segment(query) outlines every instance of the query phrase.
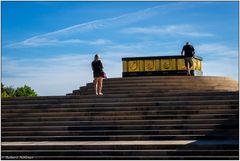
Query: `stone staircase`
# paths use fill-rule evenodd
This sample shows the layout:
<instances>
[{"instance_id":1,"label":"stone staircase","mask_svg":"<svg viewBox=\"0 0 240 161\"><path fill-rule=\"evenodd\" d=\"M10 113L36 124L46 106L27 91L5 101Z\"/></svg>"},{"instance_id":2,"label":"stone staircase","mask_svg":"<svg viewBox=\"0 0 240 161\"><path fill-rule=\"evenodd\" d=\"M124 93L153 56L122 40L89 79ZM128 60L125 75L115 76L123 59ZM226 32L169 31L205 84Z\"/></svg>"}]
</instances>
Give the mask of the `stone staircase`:
<instances>
[{"instance_id":1,"label":"stone staircase","mask_svg":"<svg viewBox=\"0 0 240 161\"><path fill-rule=\"evenodd\" d=\"M23 97L22 98L2 99L2 128L2 159L77 159L91 160L96 159L109 159L113 160L122 159L155 159L159 160L164 159L225 159L239 159L239 98L238 85L236 81L225 77L197 77L175 76L157 76L153 77L112 78L104 80L104 85L103 96L94 96L93 83L89 83L85 86L65 96Z\"/></svg>"}]
</instances>

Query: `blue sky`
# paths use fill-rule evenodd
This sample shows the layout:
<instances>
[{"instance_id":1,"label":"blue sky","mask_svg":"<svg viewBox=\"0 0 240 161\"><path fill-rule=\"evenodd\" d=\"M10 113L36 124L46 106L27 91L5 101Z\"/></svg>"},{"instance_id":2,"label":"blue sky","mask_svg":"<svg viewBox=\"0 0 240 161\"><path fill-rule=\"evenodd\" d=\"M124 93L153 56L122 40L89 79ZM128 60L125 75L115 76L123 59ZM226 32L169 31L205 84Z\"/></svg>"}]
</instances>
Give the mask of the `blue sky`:
<instances>
[{"instance_id":1,"label":"blue sky","mask_svg":"<svg viewBox=\"0 0 240 161\"><path fill-rule=\"evenodd\" d=\"M203 74L206 76L228 76L238 81L238 2L2 2L2 82L9 86L17 87L26 84L36 90L39 95L64 95L92 81L92 73L90 64L93 59L95 53L99 53L104 64L105 70L109 78L116 77L121 77L122 70L121 57L179 55L185 42L189 41L195 48L197 55L203 57Z\"/></svg>"}]
</instances>

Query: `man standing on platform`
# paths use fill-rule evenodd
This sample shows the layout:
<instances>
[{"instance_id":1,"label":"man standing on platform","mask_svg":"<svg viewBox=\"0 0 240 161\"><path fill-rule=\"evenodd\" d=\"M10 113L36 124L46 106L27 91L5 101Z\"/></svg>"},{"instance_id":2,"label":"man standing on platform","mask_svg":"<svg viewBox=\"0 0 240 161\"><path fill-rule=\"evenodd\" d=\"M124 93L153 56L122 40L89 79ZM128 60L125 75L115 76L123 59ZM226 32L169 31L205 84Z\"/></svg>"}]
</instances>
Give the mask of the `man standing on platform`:
<instances>
[{"instance_id":1,"label":"man standing on platform","mask_svg":"<svg viewBox=\"0 0 240 161\"><path fill-rule=\"evenodd\" d=\"M185 55L184 61L185 59L185 65L187 69L187 75L190 76L191 76L191 73L190 72L193 65L193 61L192 58L194 57L195 53L194 47L192 45L191 46L189 42L186 42L186 45L183 46L181 54L182 56L184 51L184 57Z\"/></svg>"}]
</instances>

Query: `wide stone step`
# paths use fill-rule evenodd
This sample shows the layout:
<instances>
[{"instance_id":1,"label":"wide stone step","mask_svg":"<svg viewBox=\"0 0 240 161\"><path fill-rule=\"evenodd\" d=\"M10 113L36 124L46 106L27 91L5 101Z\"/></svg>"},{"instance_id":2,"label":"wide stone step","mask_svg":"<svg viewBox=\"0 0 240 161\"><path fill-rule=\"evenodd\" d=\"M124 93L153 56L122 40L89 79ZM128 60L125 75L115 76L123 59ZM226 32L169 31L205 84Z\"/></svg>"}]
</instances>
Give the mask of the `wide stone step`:
<instances>
[{"instance_id":1,"label":"wide stone step","mask_svg":"<svg viewBox=\"0 0 240 161\"><path fill-rule=\"evenodd\" d=\"M101 125L105 125L105 126L109 125L109 126L113 125L117 126L126 125L164 125L169 124L167 125L181 124L179 123L186 124L218 124L223 123L232 124L236 124L237 118L233 119L233 117L231 120L227 119L192 119L186 120L180 119L174 120L169 119L161 120L130 120L124 121L126 120L117 120L111 121L113 120L107 121L48 121L28 122L2 122L2 127L15 127L20 126L18 127L27 126L84 126L91 125L89 126L96 125L94 126ZM130 122L128 124L127 121Z\"/></svg>"},{"instance_id":2,"label":"wide stone step","mask_svg":"<svg viewBox=\"0 0 240 161\"><path fill-rule=\"evenodd\" d=\"M143 77L132 77L116 78L109 78L104 80L104 81L109 82L114 82L131 81L138 81L155 80L172 81L177 81L184 80L184 81L188 80L192 81L196 80L199 81L203 80L208 81L214 80L215 81L219 80L220 81L229 81L234 80L228 77L209 76L203 76L205 77L199 76L190 77L188 76L157 76L145 76Z\"/></svg>"},{"instance_id":3,"label":"wide stone step","mask_svg":"<svg viewBox=\"0 0 240 161\"><path fill-rule=\"evenodd\" d=\"M49 117L54 116L52 117L71 116L84 116L88 117L97 116L127 116L144 115L157 115L157 114L161 115L165 114L168 115L183 114L181 115L188 114L219 114L223 113L228 114L233 114L238 112L240 110L236 109L220 109L214 108L216 109L198 110L190 110L174 109L176 110L160 109L151 110L141 111L119 111L95 112L49 112L50 111L46 112L37 113L34 111L32 111L28 113L21 113L23 114L15 113L2 113L2 117L4 118L11 117L35 117L33 116L40 117Z\"/></svg>"},{"instance_id":4,"label":"wide stone step","mask_svg":"<svg viewBox=\"0 0 240 161\"><path fill-rule=\"evenodd\" d=\"M200 84L198 85L205 84L235 84L236 86L237 82L237 81L230 79L194 79L188 79L190 78L182 79L160 79L162 78L154 79L150 79L144 78L146 79L135 79L129 80L131 79L125 79L117 80L107 79L103 80L103 83L107 85L108 84L114 85L129 84L151 84L157 83L161 85L162 84L185 84ZM92 86L93 83L91 82L92 83L87 83L86 86Z\"/></svg>"},{"instance_id":5,"label":"wide stone step","mask_svg":"<svg viewBox=\"0 0 240 161\"><path fill-rule=\"evenodd\" d=\"M106 87L113 87L117 88L121 87L126 88L131 87L136 84L136 86L143 86L147 87L154 86L162 86L160 87L167 86L173 86L175 87L180 86L187 87L187 85L191 86L192 87L197 84L198 85L202 87L209 86L225 86L227 85L232 86L236 86L239 84L235 81L214 81L170 81L172 80L167 81L163 81L159 80L155 81L148 80L146 81L139 81L123 82L125 81L119 82L107 82L103 81L103 86ZM81 87L86 87L91 88L94 86L93 83L89 83L84 86Z\"/></svg>"},{"instance_id":6,"label":"wide stone step","mask_svg":"<svg viewBox=\"0 0 240 161\"><path fill-rule=\"evenodd\" d=\"M16 109L35 108L44 108L49 107L47 108L54 107L63 107L69 106L74 107L72 106L77 105L80 107L78 108L85 107L83 108L90 107L110 107L119 106L117 107L124 106L151 106L149 105L156 106L164 106L169 105L167 106L184 105L219 105L223 104L230 105L238 105L239 101L234 99L232 100L196 100L190 101L192 100L186 101L150 101L126 102L128 101L122 102L110 102L102 103L98 102L84 103L75 103L55 104L38 104L10 105L6 105L2 106L2 109L8 109L12 108Z\"/></svg>"},{"instance_id":7,"label":"wide stone step","mask_svg":"<svg viewBox=\"0 0 240 161\"><path fill-rule=\"evenodd\" d=\"M175 130L93 130L65 131L18 131L2 132L2 137L6 137L13 136L17 137L22 136L49 136L81 136L79 135L92 136L119 135L195 135L202 134L200 135L206 134L204 135L219 134L223 134L227 131L226 130L218 129L213 129L209 128L211 129L198 129L188 130L182 129L184 130L179 129ZM232 135L234 135L238 136L238 129L233 129L235 130L230 130Z\"/></svg>"},{"instance_id":8,"label":"wide stone step","mask_svg":"<svg viewBox=\"0 0 240 161\"><path fill-rule=\"evenodd\" d=\"M238 89L238 85L236 84L218 84L210 85L212 84L198 85L196 87L196 83L194 84L187 84L187 83L184 85L179 84L177 85L164 85L154 84L144 85L146 84L140 85L134 85L134 84L126 86L125 84L116 86L107 84L108 85L104 85L103 83L103 89L105 92L108 91L118 90L122 91L133 90L137 91L138 90L145 90L149 89L154 90L175 90L186 90L184 91L191 90L193 91L198 90L208 90L212 91L217 90L233 90L237 91ZM81 92L91 91L94 91L94 88L91 86L84 86L79 88ZM78 88L78 90L74 90L73 92L78 92L79 90Z\"/></svg>"},{"instance_id":9,"label":"wide stone step","mask_svg":"<svg viewBox=\"0 0 240 161\"><path fill-rule=\"evenodd\" d=\"M238 118L238 114L225 114L221 113L219 114L202 114L182 115L146 115L144 116L140 115L130 116L132 117L126 116L102 116L82 117L71 117L67 116L63 117L16 117L12 118L6 117L7 118L2 117L2 122L7 122L5 121L14 122L25 122L32 121L30 122L39 121L92 121L115 120L143 120L162 119L173 119L171 118L178 119L213 119L232 118Z\"/></svg>"},{"instance_id":10,"label":"wide stone step","mask_svg":"<svg viewBox=\"0 0 240 161\"><path fill-rule=\"evenodd\" d=\"M224 91L220 92L212 91L201 91L197 92L193 91L185 91L183 90L176 93L163 93L160 95L165 97L178 96L216 96L235 95L239 95L239 91ZM78 96L75 95L71 96L40 96L24 97L26 96L20 97L6 98L2 98L2 101L6 101L11 100L9 101L16 100L34 100L55 99L60 99L58 100L65 99L70 99L89 98L97 98L100 96L92 95L84 95ZM127 94L107 94L100 97L109 98L113 98L117 97L121 98L126 97L144 97L159 96L159 94L157 93L131 93Z\"/></svg>"},{"instance_id":11,"label":"wide stone step","mask_svg":"<svg viewBox=\"0 0 240 161\"><path fill-rule=\"evenodd\" d=\"M192 91L184 92L181 91L177 93L161 93L161 95L158 93L139 93L121 94L106 94L100 97L101 98L116 98L137 97L157 97L159 96L165 97L188 96L220 96L235 95L239 96L239 92L238 91L222 92L213 92L215 91L209 92L196 92ZM71 99L93 99L99 98L99 96L93 95L85 95L77 96L79 95L74 95L72 96L46 96L28 97L22 97L6 98L2 98L2 103L14 101L18 101L35 100L57 100L61 101L62 99L66 100Z\"/></svg>"},{"instance_id":12,"label":"wide stone step","mask_svg":"<svg viewBox=\"0 0 240 161\"><path fill-rule=\"evenodd\" d=\"M175 82L182 81L213 81L237 81L227 77L218 77L213 78L207 77L188 77L185 76L181 77L150 77L131 77L125 78L112 78L104 79L104 81L109 83L118 82L123 82L140 81L142 82L147 81L166 81L164 82L173 81L177 81Z\"/></svg>"},{"instance_id":13,"label":"wide stone step","mask_svg":"<svg viewBox=\"0 0 240 161\"><path fill-rule=\"evenodd\" d=\"M51 107L41 108L23 108L19 109L9 108L2 109L2 114L5 113L19 113L19 114L23 113L36 112L34 113L43 112L109 112L128 111L140 111L159 110L211 110L220 109L224 110L224 109L228 110L233 109L237 109L240 107L237 105L226 105L223 104L219 105L197 105L191 106L193 105L172 106L131 106L117 107L119 106L111 107L86 107L88 108L79 107L78 105L68 106Z\"/></svg>"},{"instance_id":14,"label":"wide stone step","mask_svg":"<svg viewBox=\"0 0 240 161\"><path fill-rule=\"evenodd\" d=\"M33 122L35 121L23 122L19 122L21 121L15 122L11 122L13 121L7 122L3 122L2 120L2 127L19 126L46 126L46 125L50 126L67 125L65 126L82 125L151 125L158 124L156 125L165 124L179 124L181 123L186 124L184 123L197 124L204 123L204 124L208 123L212 124L213 123L232 122L236 123L237 119L238 118L232 119L230 120L229 118L215 119L178 119L172 118L174 119L155 120L120 120L100 121L47 121L41 120L43 121L39 121Z\"/></svg>"},{"instance_id":15,"label":"wide stone step","mask_svg":"<svg viewBox=\"0 0 240 161\"><path fill-rule=\"evenodd\" d=\"M49 100L51 99L39 100L15 100L2 102L2 105L13 105L18 104L16 105L23 104L45 104L50 103L48 104L71 103L78 103L97 102L106 102L104 103L111 102L120 102L129 101L127 102L134 101L185 101L192 100L190 101L199 100L226 100L231 99L229 100L236 99L236 100L240 97L237 95L226 95L220 96L222 95L216 96L178 96L166 97L159 95L160 96L142 97L134 97L112 98L104 97L88 98L68 99L64 99L58 100L60 99L54 100L55 99Z\"/></svg>"},{"instance_id":16,"label":"wide stone step","mask_svg":"<svg viewBox=\"0 0 240 161\"><path fill-rule=\"evenodd\" d=\"M163 114L170 115L174 115L181 114L179 115L192 114L221 114L219 113L232 114L237 113L240 111L237 109L229 109L231 110L225 109L203 110L160 110L154 109L156 110L146 111L126 111L106 112L49 112L35 113L34 111L30 111L27 113L21 113L23 114L15 113L2 113L2 117L4 118L9 117L45 117L43 116L49 117L54 116L52 117L63 116L74 116L85 117L104 116L129 116L129 117L137 115L143 115L141 116L150 115L165 115Z\"/></svg>"},{"instance_id":17,"label":"wide stone step","mask_svg":"<svg viewBox=\"0 0 240 161\"><path fill-rule=\"evenodd\" d=\"M33 142L2 142L2 151L16 150L16 152L19 150L51 150L49 151L56 150L89 150L97 151L106 150L124 150L128 151L141 150L172 150L202 151L202 150L209 151L218 151L222 154L226 152L231 151L238 150L238 140L231 140L213 140L212 141L206 140L182 140L160 141L156 140L152 141L96 141L63 141L59 142L55 141ZM30 159L48 159L52 158L59 159L78 159L81 157L71 156L58 156L60 155L55 156L51 155L47 156L36 156L35 154L35 158L27 158ZM116 157L115 158L125 158L123 157L134 158L134 153L129 157L125 155ZM193 159L199 158L201 159L205 158L210 154L206 154L203 158L195 154ZM2 155L2 159L6 159L7 155L3 151ZM113 155L102 157L106 159L113 158ZM228 158L229 159L238 158L238 155L234 156L233 156ZM221 157L214 155L217 157L208 157L214 159L218 159ZM14 157L16 155L19 160L19 153L18 155L12 151ZM87 156L82 156L86 159L93 155L91 155ZM179 157L175 156L177 159L184 158L184 156ZM170 156L165 156L165 160L166 159L172 157ZM139 157L142 159L146 159L146 157ZM190 158L189 156L185 156L185 158ZM222 160L224 158L221 154ZM102 155L97 158L101 158ZM95 155L95 160L97 157ZM140 156L136 156L136 158ZM164 156L160 157L164 158Z\"/></svg>"},{"instance_id":18,"label":"wide stone step","mask_svg":"<svg viewBox=\"0 0 240 161\"><path fill-rule=\"evenodd\" d=\"M202 124L204 123L196 124L190 124L186 123L182 124L171 124L171 127L169 124L153 125L104 125L88 125L68 126L64 125L52 126L19 126L13 127L15 126L9 127L2 127L2 131L6 131L4 132L11 131L66 131L66 130L70 131L89 130L155 130L164 130L168 129L170 130L183 129L188 130L197 129L216 128L214 129L221 128L232 129L237 127L238 125L239 124L234 124L230 123L221 124L217 123L211 123L213 124L208 123Z\"/></svg>"},{"instance_id":19,"label":"wide stone step","mask_svg":"<svg viewBox=\"0 0 240 161\"><path fill-rule=\"evenodd\" d=\"M138 83L132 84L106 84L106 83L102 86L106 89L125 89L134 88L132 87L139 88L149 88L166 89L178 89L178 87L182 87L182 89L190 89L188 88L196 89L196 83L186 83L178 84L180 83L172 84L174 83L164 84L156 83L142 84ZM237 87L237 83L228 83L230 84L222 83L224 84L217 83L213 83L209 84L209 83L207 84L199 84L198 87L201 88L223 88L227 87L231 88L233 87ZM80 91L82 89L93 89L94 85L91 84L91 85L80 87Z\"/></svg>"},{"instance_id":20,"label":"wide stone step","mask_svg":"<svg viewBox=\"0 0 240 161\"><path fill-rule=\"evenodd\" d=\"M133 89L131 90L138 89L144 90L149 88L151 89L168 90L180 89L185 90L183 89L193 90L197 89L195 90L205 89L203 90L210 89L224 89L238 87L237 84L233 84L215 85L202 85L198 84L196 87L196 82L195 84L177 85L174 86L170 85L156 85L158 84L153 85L149 84L150 85L143 85L135 86L134 84L127 86L115 86L103 85L103 89L110 90L118 89L119 91L120 89L124 90ZM85 86L84 86L79 89L94 89L93 87Z\"/></svg>"},{"instance_id":21,"label":"wide stone step","mask_svg":"<svg viewBox=\"0 0 240 161\"><path fill-rule=\"evenodd\" d=\"M191 85L195 84L204 85L223 85L227 84L232 85L237 85L238 82L234 80L221 80L217 79L213 80L200 80L194 79L196 80L186 79L173 80L171 79L158 79L152 80L154 79L136 80L126 80L114 81L110 81L107 79L105 80L103 80L103 84L106 85L120 86L123 85L123 86L127 85L127 86L132 84L141 85L154 85L159 84L160 86L163 85L175 85L179 84L180 85L184 85L188 84ZM91 83L87 83L86 86L93 86L93 82L89 82Z\"/></svg>"},{"instance_id":22,"label":"wide stone step","mask_svg":"<svg viewBox=\"0 0 240 161\"><path fill-rule=\"evenodd\" d=\"M101 98L114 98L119 97L117 98L136 97L154 97L161 96L157 93L129 93L125 94L106 94L101 96L91 95L81 95L63 96L40 96L26 97L24 96L22 97L2 98L2 102L5 103L5 102L20 101L27 101L32 100L30 101L37 100L57 100L61 101L62 99L66 100L77 99L95 99L100 97ZM163 93L160 95L164 97L181 96L218 96L235 95L239 95L239 92L235 91L216 92L212 91L213 92L206 92L204 91L200 92L188 91L190 92L185 93L187 92L168 93Z\"/></svg>"},{"instance_id":23,"label":"wide stone step","mask_svg":"<svg viewBox=\"0 0 240 161\"><path fill-rule=\"evenodd\" d=\"M160 94L156 93L139 93L121 94L115 94L107 95L107 94L101 97L109 98L113 98L117 97L121 98L128 97L145 97L158 96L162 96L166 97L171 96L208 96L231 95L239 95L239 92L237 91L223 92L213 92L215 91L209 92L203 92L205 91L199 92L190 91L186 92L170 93L164 93ZM24 97L26 96L20 97L12 97L2 98L2 102L14 101L33 100L44 100L48 99L53 100L58 99L56 100L68 99L72 99L91 98L97 98L100 96L92 95L84 95L78 96L74 95L72 96L42 96Z\"/></svg>"},{"instance_id":24,"label":"wide stone step","mask_svg":"<svg viewBox=\"0 0 240 161\"><path fill-rule=\"evenodd\" d=\"M127 149L136 150L143 149L147 150L156 149L168 149L177 150L182 149L209 150L219 149L220 150L235 150L239 149L238 140L232 140L228 139L226 140L210 140L212 141L206 140L182 140L160 141L155 141L157 140L151 141L109 141L60 141L32 142L2 142L2 150L34 150L32 149L39 150L75 150L73 149L80 150L104 150L102 149L109 150L129 150Z\"/></svg>"},{"instance_id":25,"label":"wide stone step","mask_svg":"<svg viewBox=\"0 0 240 161\"><path fill-rule=\"evenodd\" d=\"M213 155L222 156L237 156L238 154L238 150L176 150L126 150L18 150L20 151L12 150L3 150L4 155L12 156L17 156L20 154L23 156L57 156L60 154L63 156L160 156L169 155L169 156L173 155L178 156L178 155L189 156L201 155L208 156L215 156Z\"/></svg>"},{"instance_id":26,"label":"wide stone step","mask_svg":"<svg viewBox=\"0 0 240 161\"><path fill-rule=\"evenodd\" d=\"M205 140L218 139L237 138L237 135L217 134L212 135L198 134L190 134L188 135L108 135L106 136L102 135L88 136L90 135L82 136L84 135L78 136L80 135L74 136L12 136L2 137L1 140L6 142L15 141L110 141L126 141L141 140L145 141L150 140L188 140L199 139L204 138Z\"/></svg>"},{"instance_id":27,"label":"wide stone step","mask_svg":"<svg viewBox=\"0 0 240 161\"><path fill-rule=\"evenodd\" d=\"M142 93L156 93L160 94L167 93L175 93L188 92L192 89L183 90L185 89L170 89L172 90L164 89L166 90L153 89L137 90L139 89L135 90L126 90L122 91L114 90L116 91L105 90L104 92L104 96L106 94L121 94ZM201 89L197 90L197 89L191 91L198 92L233 92L239 90L237 89L230 89L226 88L224 89L211 89L213 90L207 89ZM96 94L92 91L83 91L77 90L72 92L74 93L72 94L83 95L94 95ZM102 89L104 90L104 88Z\"/></svg>"},{"instance_id":28,"label":"wide stone step","mask_svg":"<svg viewBox=\"0 0 240 161\"><path fill-rule=\"evenodd\" d=\"M132 91L130 90L136 91L153 90L163 91L170 91L183 90L187 91L188 90L198 90L196 91L205 90L215 91L220 90L226 90L226 91L230 90L237 91L238 89L238 87L236 86L213 86L215 87L207 86L203 86L196 85L192 86L158 86L151 86L143 87L145 86L138 87L132 86L127 88L123 88L119 87L118 88L114 87L104 87L103 85L103 89L102 89L104 93L112 92L117 91ZM95 91L94 88L87 88L82 92L90 92ZM81 90L80 91L81 93Z\"/></svg>"}]
</instances>

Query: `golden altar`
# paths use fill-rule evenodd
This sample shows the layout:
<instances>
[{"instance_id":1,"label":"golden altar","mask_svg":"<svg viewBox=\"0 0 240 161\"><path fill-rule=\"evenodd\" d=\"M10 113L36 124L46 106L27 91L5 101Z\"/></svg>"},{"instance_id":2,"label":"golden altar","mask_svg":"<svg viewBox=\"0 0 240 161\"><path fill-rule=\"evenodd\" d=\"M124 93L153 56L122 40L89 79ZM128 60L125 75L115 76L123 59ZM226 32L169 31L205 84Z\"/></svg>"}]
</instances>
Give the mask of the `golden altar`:
<instances>
[{"instance_id":1,"label":"golden altar","mask_svg":"<svg viewBox=\"0 0 240 161\"><path fill-rule=\"evenodd\" d=\"M154 56L150 57L130 57L122 58L122 64L123 70L122 75L123 77L138 76L165 76L170 75L168 76L179 75L187 75L187 73L184 60L184 56ZM191 74L195 76L202 76L202 58L197 56L196 55L193 59L193 66L191 70Z\"/></svg>"}]
</instances>

